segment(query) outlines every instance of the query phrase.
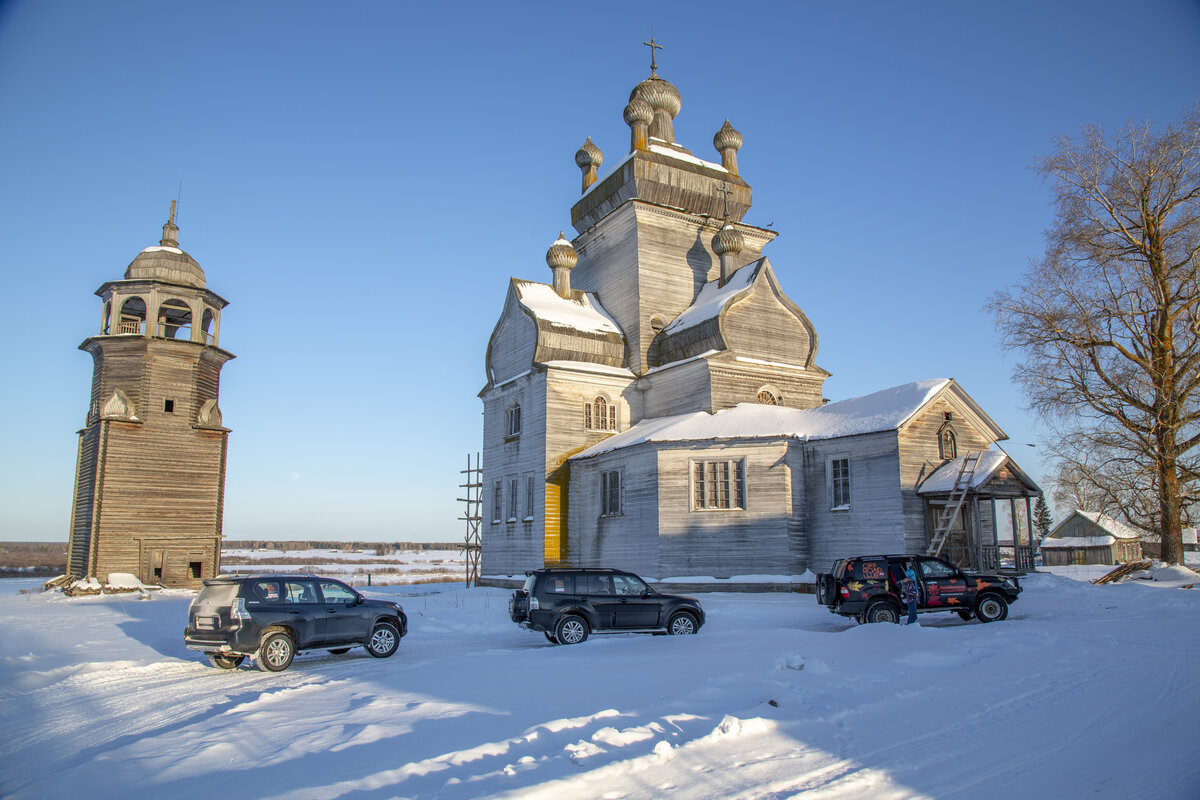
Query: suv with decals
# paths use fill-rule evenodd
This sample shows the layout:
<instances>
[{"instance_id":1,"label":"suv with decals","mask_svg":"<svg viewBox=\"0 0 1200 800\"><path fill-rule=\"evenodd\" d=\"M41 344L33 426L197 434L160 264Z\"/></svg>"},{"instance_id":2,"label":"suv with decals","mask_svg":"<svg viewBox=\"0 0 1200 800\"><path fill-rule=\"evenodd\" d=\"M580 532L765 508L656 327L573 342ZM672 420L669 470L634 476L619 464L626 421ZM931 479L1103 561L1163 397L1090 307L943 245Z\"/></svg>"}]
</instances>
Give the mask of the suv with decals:
<instances>
[{"instance_id":1,"label":"suv with decals","mask_svg":"<svg viewBox=\"0 0 1200 800\"><path fill-rule=\"evenodd\" d=\"M983 622L999 621L1007 617L1009 604L1017 599L1021 589L1016 578L990 574L967 573L939 558L922 555L882 555L850 558L836 561L832 573L819 574L817 582L817 600L833 613L855 618L862 622L897 622L906 614L906 606L900 599L900 583L907 569L913 568L918 590L918 613L945 611L955 612L965 621L974 617Z\"/></svg>"},{"instance_id":2,"label":"suv with decals","mask_svg":"<svg viewBox=\"0 0 1200 800\"><path fill-rule=\"evenodd\" d=\"M341 581L308 575L273 575L227 576L205 580L202 588L189 607L185 639L186 648L206 653L213 666L234 670L248 656L262 669L275 672L288 668L297 652L323 649L339 655L360 644L373 657L386 658L394 653L407 630L407 618L402 608L394 602L366 598Z\"/></svg>"},{"instance_id":3,"label":"suv with decals","mask_svg":"<svg viewBox=\"0 0 1200 800\"><path fill-rule=\"evenodd\" d=\"M542 632L554 644L574 644L584 642L591 633L667 633L675 635L695 634L705 622L705 614L695 598L660 593L636 575L618 570L593 568L547 568L528 572L523 588L514 592L509 603L510 618L525 629Z\"/></svg>"}]
</instances>

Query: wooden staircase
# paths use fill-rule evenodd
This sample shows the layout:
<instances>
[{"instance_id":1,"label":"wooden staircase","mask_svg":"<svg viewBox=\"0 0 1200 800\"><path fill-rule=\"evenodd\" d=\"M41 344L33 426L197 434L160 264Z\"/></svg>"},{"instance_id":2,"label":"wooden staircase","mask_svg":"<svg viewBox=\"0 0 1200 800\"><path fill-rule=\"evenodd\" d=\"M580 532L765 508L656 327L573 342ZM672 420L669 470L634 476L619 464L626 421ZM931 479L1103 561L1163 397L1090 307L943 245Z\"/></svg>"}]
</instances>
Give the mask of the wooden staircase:
<instances>
[{"instance_id":1,"label":"wooden staircase","mask_svg":"<svg viewBox=\"0 0 1200 800\"><path fill-rule=\"evenodd\" d=\"M980 453L968 452L964 457L946 505L940 514L926 554L930 556L940 555L950 531L955 523L971 484L974 473L980 457Z\"/></svg>"}]
</instances>

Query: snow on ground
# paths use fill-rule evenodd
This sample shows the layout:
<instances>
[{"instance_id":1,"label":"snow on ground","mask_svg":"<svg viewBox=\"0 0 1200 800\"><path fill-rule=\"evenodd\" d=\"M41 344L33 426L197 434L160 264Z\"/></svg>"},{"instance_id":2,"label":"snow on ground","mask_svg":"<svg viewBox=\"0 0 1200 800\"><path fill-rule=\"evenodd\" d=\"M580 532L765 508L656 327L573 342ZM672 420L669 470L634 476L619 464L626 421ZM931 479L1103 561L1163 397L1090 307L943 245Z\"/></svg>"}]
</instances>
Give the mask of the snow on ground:
<instances>
[{"instance_id":1,"label":"snow on ground","mask_svg":"<svg viewBox=\"0 0 1200 800\"><path fill-rule=\"evenodd\" d=\"M611 636L559 648L507 621L507 591L447 585L378 588L373 594L400 597L411 619L411 632L391 659L375 660L358 648L345 655L307 654L284 673L216 670L182 646L188 592L74 598L38 593L35 579L0 580L0 682L5 721L0 731L0 795L13 798L84 797L435 798L811 798L1200 797L1200 625L1200 592L1139 580L1101 587L1049 573L1029 577L1008 621L986 625L949 616L923 616L921 628L856 624L819 608L810 594L701 595L710 621L695 637Z\"/></svg>"}]
</instances>

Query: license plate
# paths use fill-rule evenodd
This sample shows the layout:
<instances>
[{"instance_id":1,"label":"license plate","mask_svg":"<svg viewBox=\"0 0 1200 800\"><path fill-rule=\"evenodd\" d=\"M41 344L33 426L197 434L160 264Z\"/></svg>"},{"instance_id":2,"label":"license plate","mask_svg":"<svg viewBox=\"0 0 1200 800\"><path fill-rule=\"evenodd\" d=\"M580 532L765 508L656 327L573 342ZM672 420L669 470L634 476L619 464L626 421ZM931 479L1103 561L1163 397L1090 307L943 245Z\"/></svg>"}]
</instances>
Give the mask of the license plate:
<instances>
[{"instance_id":1,"label":"license plate","mask_svg":"<svg viewBox=\"0 0 1200 800\"><path fill-rule=\"evenodd\" d=\"M197 617L195 621L195 628L198 630L215 630L217 627L218 619L214 617Z\"/></svg>"}]
</instances>

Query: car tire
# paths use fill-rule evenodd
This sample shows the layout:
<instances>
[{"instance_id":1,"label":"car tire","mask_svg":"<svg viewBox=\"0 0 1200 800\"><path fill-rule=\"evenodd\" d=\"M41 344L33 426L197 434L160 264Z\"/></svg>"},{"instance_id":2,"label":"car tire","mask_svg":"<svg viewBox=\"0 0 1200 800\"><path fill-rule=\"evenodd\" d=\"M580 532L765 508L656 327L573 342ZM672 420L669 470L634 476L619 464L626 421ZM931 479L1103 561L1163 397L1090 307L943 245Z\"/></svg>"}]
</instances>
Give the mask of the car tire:
<instances>
[{"instance_id":1,"label":"car tire","mask_svg":"<svg viewBox=\"0 0 1200 800\"><path fill-rule=\"evenodd\" d=\"M569 645L583 643L589 636L589 627L587 621L578 615L569 614L560 618L555 626L554 635L560 644Z\"/></svg>"},{"instance_id":2,"label":"car tire","mask_svg":"<svg viewBox=\"0 0 1200 800\"><path fill-rule=\"evenodd\" d=\"M963 621L970 621L975 616L971 610L963 608L964 609L958 609L957 613Z\"/></svg>"},{"instance_id":3,"label":"car tire","mask_svg":"<svg viewBox=\"0 0 1200 800\"><path fill-rule=\"evenodd\" d=\"M983 623L987 623L1006 619L1009 607L1007 601L999 595L992 593L988 593L977 599L974 611L976 617Z\"/></svg>"},{"instance_id":4,"label":"car tire","mask_svg":"<svg viewBox=\"0 0 1200 800\"><path fill-rule=\"evenodd\" d=\"M400 637L398 629L392 624L387 622L379 622L374 628L366 645L366 649L369 654L377 658L387 658L394 654L398 648Z\"/></svg>"},{"instance_id":5,"label":"car tire","mask_svg":"<svg viewBox=\"0 0 1200 800\"><path fill-rule=\"evenodd\" d=\"M669 634L674 635L691 635L697 633L697 624L694 616L686 612L681 611L675 613L669 618L667 628Z\"/></svg>"},{"instance_id":6,"label":"car tire","mask_svg":"<svg viewBox=\"0 0 1200 800\"><path fill-rule=\"evenodd\" d=\"M547 640L553 644L557 645L559 642L555 635L549 631L543 631L544 635Z\"/></svg>"},{"instance_id":7,"label":"car tire","mask_svg":"<svg viewBox=\"0 0 1200 800\"><path fill-rule=\"evenodd\" d=\"M212 654L207 657L213 666L220 669L231 670L236 668L243 662L245 657L240 655L234 656Z\"/></svg>"},{"instance_id":8,"label":"car tire","mask_svg":"<svg viewBox=\"0 0 1200 800\"><path fill-rule=\"evenodd\" d=\"M352 648L345 647L340 648L330 649L328 652L334 655L341 655L347 653Z\"/></svg>"},{"instance_id":9,"label":"car tire","mask_svg":"<svg viewBox=\"0 0 1200 800\"><path fill-rule=\"evenodd\" d=\"M292 662L295 654L295 643L287 632L277 631L268 633L263 639L255 658L256 664L260 670L272 672L279 672L287 669Z\"/></svg>"},{"instance_id":10,"label":"car tire","mask_svg":"<svg viewBox=\"0 0 1200 800\"><path fill-rule=\"evenodd\" d=\"M864 616L866 623L898 623L900 618L900 609L893 603L885 601L877 601L869 606L866 611Z\"/></svg>"}]
</instances>

